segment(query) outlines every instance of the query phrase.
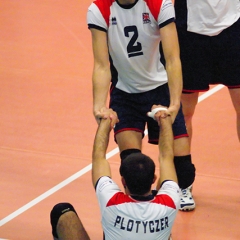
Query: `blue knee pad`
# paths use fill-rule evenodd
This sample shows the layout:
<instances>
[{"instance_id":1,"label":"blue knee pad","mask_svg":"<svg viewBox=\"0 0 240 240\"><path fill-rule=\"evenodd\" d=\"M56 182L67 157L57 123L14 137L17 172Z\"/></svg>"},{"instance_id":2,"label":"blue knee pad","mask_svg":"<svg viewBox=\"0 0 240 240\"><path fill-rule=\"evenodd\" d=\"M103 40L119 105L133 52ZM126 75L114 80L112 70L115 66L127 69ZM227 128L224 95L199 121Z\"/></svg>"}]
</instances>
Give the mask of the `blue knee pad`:
<instances>
[{"instance_id":1,"label":"blue knee pad","mask_svg":"<svg viewBox=\"0 0 240 240\"><path fill-rule=\"evenodd\" d=\"M50 216L50 220L52 228L52 235L56 238L58 238L57 231L57 225L58 221L61 216L62 215L67 212L72 211L76 213L77 214L73 206L69 203L59 203L55 205L51 211Z\"/></svg>"},{"instance_id":2,"label":"blue knee pad","mask_svg":"<svg viewBox=\"0 0 240 240\"><path fill-rule=\"evenodd\" d=\"M191 155L187 155L185 156L175 156L174 158L174 162L177 175L178 179L178 183L180 188L184 189L190 186L191 186L195 179L195 167L191 160Z\"/></svg>"}]
</instances>

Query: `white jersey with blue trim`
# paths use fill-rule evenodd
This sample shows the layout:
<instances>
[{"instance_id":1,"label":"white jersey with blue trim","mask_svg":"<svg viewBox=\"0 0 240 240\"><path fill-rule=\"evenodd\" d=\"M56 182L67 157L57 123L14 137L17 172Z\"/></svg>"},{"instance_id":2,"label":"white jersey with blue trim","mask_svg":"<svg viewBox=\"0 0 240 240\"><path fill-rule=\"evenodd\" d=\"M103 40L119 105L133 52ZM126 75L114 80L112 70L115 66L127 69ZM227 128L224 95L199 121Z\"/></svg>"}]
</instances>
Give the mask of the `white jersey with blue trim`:
<instances>
[{"instance_id":1,"label":"white jersey with blue trim","mask_svg":"<svg viewBox=\"0 0 240 240\"><path fill-rule=\"evenodd\" d=\"M136 93L148 91L164 84L168 81L166 71L163 65L160 61L160 54L159 50L160 36L159 28L163 27L169 23L175 21L175 13L173 4L171 0L137 0L134 4L128 5L122 5L114 0L95 0L89 7L87 15L88 28L95 28L107 32L108 40L109 52L111 60L111 66L112 72L116 79L112 79L118 89L122 90L129 93Z\"/></svg>"},{"instance_id":2,"label":"white jersey with blue trim","mask_svg":"<svg viewBox=\"0 0 240 240\"><path fill-rule=\"evenodd\" d=\"M135 240L168 240L171 233L172 227L178 211L180 202L180 190L178 184L172 181L167 181L163 183L160 189L155 196L153 194L142 199L132 197L123 193L114 181L108 177L101 177L98 182L96 188L96 192L101 212L101 220L106 240L126 240L130 239Z\"/></svg>"},{"instance_id":3,"label":"white jersey with blue trim","mask_svg":"<svg viewBox=\"0 0 240 240\"><path fill-rule=\"evenodd\" d=\"M188 31L198 33L204 35L212 36L217 35L225 29L227 28L237 21L240 17L240 11L239 4L240 6L239 0L187 0L188 20ZM180 1L182 0L177 0Z\"/></svg>"}]
</instances>

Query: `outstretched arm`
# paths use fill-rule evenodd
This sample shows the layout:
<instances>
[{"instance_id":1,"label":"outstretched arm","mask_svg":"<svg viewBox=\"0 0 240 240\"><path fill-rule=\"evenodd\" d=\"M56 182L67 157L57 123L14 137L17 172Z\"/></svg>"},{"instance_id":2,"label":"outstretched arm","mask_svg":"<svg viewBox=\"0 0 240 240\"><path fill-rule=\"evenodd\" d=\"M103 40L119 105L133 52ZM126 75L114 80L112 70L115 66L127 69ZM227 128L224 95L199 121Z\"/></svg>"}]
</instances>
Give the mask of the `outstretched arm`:
<instances>
[{"instance_id":1,"label":"outstretched arm","mask_svg":"<svg viewBox=\"0 0 240 240\"><path fill-rule=\"evenodd\" d=\"M164 110L163 106L159 105L154 105L152 108L152 113L156 113L155 114L151 116L157 121L160 128L159 143L159 149L160 153L159 156L160 172L160 176L158 184L158 190L160 186L165 180L171 180L177 182L178 182L174 164L173 160L174 156L173 149L173 137L172 124L171 117L168 111ZM158 108L159 110L156 109Z\"/></svg>"},{"instance_id":2,"label":"outstretched arm","mask_svg":"<svg viewBox=\"0 0 240 240\"><path fill-rule=\"evenodd\" d=\"M164 55L166 62L166 69L168 78L168 82L170 94L170 105L168 108L169 113L170 111L172 121L173 123L178 112L180 105L180 100L182 89L182 71L180 57L180 53L177 33L175 23L173 22L169 24L160 29L161 39Z\"/></svg>"},{"instance_id":3,"label":"outstretched arm","mask_svg":"<svg viewBox=\"0 0 240 240\"><path fill-rule=\"evenodd\" d=\"M109 64L109 57L107 41L107 33L103 31L97 29L91 28L92 41L92 45L94 60L94 65L92 77L93 91L93 112L96 119L99 125L101 118L107 118L109 113L108 108L106 105L108 95L110 86L111 76Z\"/></svg>"},{"instance_id":4,"label":"outstretched arm","mask_svg":"<svg viewBox=\"0 0 240 240\"><path fill-rule=\"evenodd\" d=\"M156 119L158 119L158 123L160 127L159 146L160 156L159 154L160 170L160 178L159 180L160 184L166 180L172 180L176 182L178 182L173 159L174 158L173 149L173 140L172 123L171 118L169 115L165 117L160 116Z\"/></svg>"},{"instance_id":5,"label":"outstretched arm","mask_svg":"<svg viewBox=\"0 0 240 240\"><path fill-rule=\"evenodd\" d=\"M114 126L118 121L118 119L112 119L109 117L105 119L101 119L101 120L96 133L94 143L92 155L92 181L94 188L99 178L103 176L107 176L111 177L111 170L108 162L106 159L106 153L109 141L109 136L113 125ZM111 114L115 115L116 114L113 110L109 109L110 113Z\"/></svg>"}]
</instances>

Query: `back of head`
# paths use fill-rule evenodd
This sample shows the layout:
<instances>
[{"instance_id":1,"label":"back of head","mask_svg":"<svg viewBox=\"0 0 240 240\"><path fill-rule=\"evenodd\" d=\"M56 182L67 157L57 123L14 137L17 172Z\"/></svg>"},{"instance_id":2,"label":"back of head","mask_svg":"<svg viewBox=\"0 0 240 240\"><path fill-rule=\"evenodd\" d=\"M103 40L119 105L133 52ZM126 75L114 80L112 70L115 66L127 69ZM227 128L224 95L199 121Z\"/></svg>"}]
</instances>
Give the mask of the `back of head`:
<instances>
[{"instance_id":1,"label":"back of head","mask_svg":"<svg viewBox=\"0 0 240 240\"><path fill-rule=\"evenodd\" d=\"M125 179L126 184L131 194L142 195L148 192L151 188L151 186L153 182L155 170L155 164L151 158L141 153L132 153L123 160L120 167L120 172L121 176Z\"/></svg>"}]
</instances>

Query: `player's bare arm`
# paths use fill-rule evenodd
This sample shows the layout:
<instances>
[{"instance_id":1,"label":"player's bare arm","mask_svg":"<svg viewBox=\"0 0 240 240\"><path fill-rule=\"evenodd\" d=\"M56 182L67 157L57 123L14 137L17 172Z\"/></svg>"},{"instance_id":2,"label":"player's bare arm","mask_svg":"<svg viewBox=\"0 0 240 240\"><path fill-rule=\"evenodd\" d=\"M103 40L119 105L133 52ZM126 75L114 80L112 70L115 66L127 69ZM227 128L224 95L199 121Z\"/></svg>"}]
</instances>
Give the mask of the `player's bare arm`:
<instances>
[{"instance_id":1,"label":"player's bare arm","mask_svg":"<svg viewBox=\"0 0 240 240\"><path fill-rule=\"evenodd\" d=\"M173 122L174 121L180 106L180 100L182 89L183 84L182 81L182 73L179 47L177 34L176 27L174 22L168 24L162 28L160 30L164 55L166 62L166 69L168 77L168 82L170 94L170 105L168 109L171 115L172 121Z\"/></svg>"},{"instance_id":2,"label":"player's bare arm","mask_svg":"<svg viewBox=\"0 0 240 240\"><path fill-rule=\"evenodd\" d=\"M112 127L116 124L118 120L114 119L107 118L105 119L101 119L100 123L99 125L95 136L93 149L92 156L92 181L94 188L96 184L96 183L100 177L104 176L108 176L111 177L111 172L109 164L107 160L106 159L106 153L109 141L109 137ZM114 114L114 111L110 109L109 111L112 111L112 114Z\"/></svg>"},{"instance_id":3,"label":"player's bare arm","mask_svg":"<svg viewBox=\"0 0 240 240\"><path fill-rule=\"evenodd\" d=\"M159 105L153 105L151 110L152 110L148 115L155 119L157 121L160 128L159 143L159 149L160 155L159 153L160 172L160 176L158 184L158 188L160 187L161 183L165 181L166 180L171 180L177 182L177 177L173 160L174 159L173 146L173 139L172 124L171 117L168 111L167 112L167 107Z\"/></svg>"},{"instance_id":4,"label":"player's bare arm","mask_svg":"<svg viewBox=\"0 0 240 240\"><path fill-rule=\"evenodd\" d=\"M161 130L160 132L159 145L159 149L160 153L159 158L160 166L160 184L166 180L171 180L177 182L178 182L176 173L173 158L174 160L173 145L173 137L172 126L171 117L165 113L158 112L156 115L156 118Z\"/></svg>"},{"instance_id":5,"label":"player's bare arm","mask_svg":"<svg viewBox=\"0 0 240 240\"><path fill-rule=\"evenodd\" d=\"M101 119L107 117L109 112L105 110L107 110L106 104L110 86L111 76L109 65L109 58L107 42L107 36L106 32L102 31L93 28L91 29L92 39L92 44L94 59L94 65L92 78L93 88L93 112L96 119L99 124Z\"/></svg>"}]
</instances>

